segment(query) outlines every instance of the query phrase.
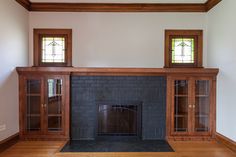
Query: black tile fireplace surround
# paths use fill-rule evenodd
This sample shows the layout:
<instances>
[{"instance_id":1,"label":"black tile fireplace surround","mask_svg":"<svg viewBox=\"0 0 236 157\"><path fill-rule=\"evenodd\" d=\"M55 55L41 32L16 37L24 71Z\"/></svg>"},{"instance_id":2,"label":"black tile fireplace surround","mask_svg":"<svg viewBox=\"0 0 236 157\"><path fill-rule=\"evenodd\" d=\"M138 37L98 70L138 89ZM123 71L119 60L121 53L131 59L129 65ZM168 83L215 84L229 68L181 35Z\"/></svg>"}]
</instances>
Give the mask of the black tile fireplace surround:
<instances>
[{"instance_id":1,"label":"black tile fireplace surround","mask_svg":"<svg viewBox=\"0 0 236 157\"><path fill-rule=\"evenodd\" d=\"M99 130L99 106L104 105L108 107L112 105L116 107L120 106L126 108L133 105L141 106L140 117L132 121L138 124L136 125L128 125L131 128L136 126L137 136L144 140L161 140L165 139L166 123L166 77L162 76L82 76L72 75L71 78L71 140L94 140L100 137ZM114 128L123 126L118 122L116 126L112 126ZM118 133L122 133L122 129L118 129ZM134 117L132 114L128 119ZM119 136L123 134L112 134ZM120 112L111 112L114 114ZM126 110L121 112L127 112Z\"/></svg>"}]
</instances>

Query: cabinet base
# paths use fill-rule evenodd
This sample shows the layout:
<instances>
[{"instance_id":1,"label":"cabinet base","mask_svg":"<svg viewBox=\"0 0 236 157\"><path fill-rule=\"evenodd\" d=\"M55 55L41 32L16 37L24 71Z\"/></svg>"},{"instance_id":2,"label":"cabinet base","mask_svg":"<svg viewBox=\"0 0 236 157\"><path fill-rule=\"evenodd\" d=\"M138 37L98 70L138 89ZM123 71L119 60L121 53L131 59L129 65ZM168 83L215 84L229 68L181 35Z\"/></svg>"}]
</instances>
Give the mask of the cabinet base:
<instances>
[{"instance_id":1,"label":"cabinet base","mask_svg":"<svg viewBox=\"0 0 236 157\"><path fill-rule=\"evenodd\" d=\"M169 141L211 141L215 140L215 138L211 136L173 136L165 138Z\"/></svg>"}]
</instances>

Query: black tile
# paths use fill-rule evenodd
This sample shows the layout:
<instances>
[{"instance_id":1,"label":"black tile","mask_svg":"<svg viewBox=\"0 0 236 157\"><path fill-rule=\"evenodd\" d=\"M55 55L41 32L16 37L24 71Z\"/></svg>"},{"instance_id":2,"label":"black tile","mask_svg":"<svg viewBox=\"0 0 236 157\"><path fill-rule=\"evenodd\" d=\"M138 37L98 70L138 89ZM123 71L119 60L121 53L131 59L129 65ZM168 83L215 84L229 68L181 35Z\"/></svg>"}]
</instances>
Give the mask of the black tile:
<instances>
[{"instance_id":1,"label":"black tile","mask_svg":"<svg viewBox=\"0 0 236 157\"><path fill-rule=\"evenodd\" d=\"M154 140L165 139L166 125L165 127L166 115L166 77L160 76L72 76L71 81L71 125L71 140L92 139L96 138L97 110L97 105L101 103L110 102L116 104L122 104L130 102L142 102L142 139L150 139Z\"/></svg>"},{"instance_id":2,"label":"black tile","mask_svg":"<svg viewBox=\"0 0 236 157\"><path fill-rule=\"evenodd\" d=\"M117 140L74 140L70 141L62 148L61 152L174 152L174 151L168 143L164 140L133 140L129 139L125 140L124 139L120 140L115 139Z\"/></svg>"}]
</instances>

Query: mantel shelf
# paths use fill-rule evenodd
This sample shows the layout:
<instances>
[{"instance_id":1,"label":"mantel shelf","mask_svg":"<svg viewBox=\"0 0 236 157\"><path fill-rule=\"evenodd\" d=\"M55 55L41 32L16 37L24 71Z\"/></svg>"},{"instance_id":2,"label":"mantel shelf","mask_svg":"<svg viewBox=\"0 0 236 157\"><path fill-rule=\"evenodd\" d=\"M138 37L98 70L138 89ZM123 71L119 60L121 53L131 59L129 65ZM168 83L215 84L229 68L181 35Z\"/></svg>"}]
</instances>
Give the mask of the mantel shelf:
<instances>
[{"instance_id":1,"label":"mantel shelf","mask_svg":"<svg viewBox=\"0 0 236 157\"><path fill-rule=\"evenodd\" d=\"M213 76L211 75L217 75L219 71L219 69L215 68L95 68L91 67L87 68L75 67L17 67L16 69L19 74L27 74L28 72L39 73L49 73L62 74L83 75L128 75L126 76L133 75L160 75L164 76L170 74L184 74L199 75L201 74Z\"/></svg>"}]
</instances>

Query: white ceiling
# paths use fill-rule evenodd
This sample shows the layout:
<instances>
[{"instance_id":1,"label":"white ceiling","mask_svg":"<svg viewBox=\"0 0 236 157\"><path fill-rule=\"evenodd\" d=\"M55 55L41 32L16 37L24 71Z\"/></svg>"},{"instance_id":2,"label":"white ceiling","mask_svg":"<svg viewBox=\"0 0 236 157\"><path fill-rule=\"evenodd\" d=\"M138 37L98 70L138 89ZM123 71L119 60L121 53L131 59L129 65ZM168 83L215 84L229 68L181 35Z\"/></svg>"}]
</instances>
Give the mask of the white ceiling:
<instances>
[{"instance_id":1,"label":"white ceiling","mask_svg":"<svg viewBox=\"0 0 236 157\"><path fill-rule=\"evenodd\" d=\"M29 0L32 2L52 2L56 3L56 2L73 3L81 3L79 2L84 3L204 3L208 0Z\"/></svg>"}]
</instances>

